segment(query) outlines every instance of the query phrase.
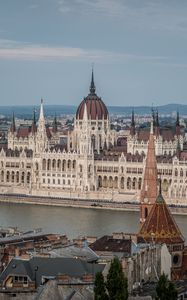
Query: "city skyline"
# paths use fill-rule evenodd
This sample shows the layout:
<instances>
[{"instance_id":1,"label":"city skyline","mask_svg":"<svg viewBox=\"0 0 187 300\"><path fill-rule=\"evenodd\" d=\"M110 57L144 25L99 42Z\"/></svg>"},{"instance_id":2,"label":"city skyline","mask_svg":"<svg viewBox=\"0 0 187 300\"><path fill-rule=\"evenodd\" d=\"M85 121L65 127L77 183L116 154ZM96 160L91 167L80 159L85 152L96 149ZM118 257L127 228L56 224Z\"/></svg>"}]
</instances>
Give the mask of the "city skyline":
<instances>
[{"instance_id":1,"label":"city skyline","mask_svg":"<svg viewBox=\"0 0 187 300\"><path fill-rule=\"evenodd\" d=\"M70 0L38 1L34 0L28 1L19 0L15 1L8 0L0 5L0 65L1 69L0 78L1 83L0 96L0 105L37 105L42 96L47 104L69 104L77 106L83 97L87 95L89 88L92 64L94 64L96 91L102 98L107 105L130 105L134 106L143 105L158 105L172 103L186 104L186 84L185 80L187 73L186 49L187 43L186 39L187 23L186 19L187 5L186 1L151 1L107 0Z\"/></svg>"}]
</instances>

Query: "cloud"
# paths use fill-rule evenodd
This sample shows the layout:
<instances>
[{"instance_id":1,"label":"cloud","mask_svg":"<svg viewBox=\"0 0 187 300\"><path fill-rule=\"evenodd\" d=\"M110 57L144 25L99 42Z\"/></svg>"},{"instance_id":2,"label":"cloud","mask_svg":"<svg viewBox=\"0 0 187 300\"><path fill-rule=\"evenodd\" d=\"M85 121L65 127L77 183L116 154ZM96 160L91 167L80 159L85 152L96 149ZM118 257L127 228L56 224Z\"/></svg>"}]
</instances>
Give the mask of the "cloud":
<instances>
[{"instance_id":1,"label":"cloud","mask_svg":"<svg viewBox=\"0 0 187 300\"><path fill-rule=\"evenodd\" d=\"M65 0L59 0L58 3L59 7L59 11L63 13L72 12L78 12L84 14L105 14L111 16L117 16L122 15L123 11L125 8L123 1L119 0L71 0L73 1Z\"/></svg>"},{"instance_id":2,"label":"cloud","mask_svg":"<svg viewBox=\"0 0 187 300\"><path fill-rule=\"evenodd\" d=\"M61 13L66 14L74 13L78 14L99 16L104 17L102 15L116 18L117 17L123 20L123 25L129 26L133 28L149 30L162 30L176 32L186 32L187 28L187 23L186 19L187 11L187 2L175 0L131 0L64 0L58 0L58 8Z\"/></svg>"},{"instance_id":3,"label":"cloud","mask_svg":"<svg viewBox=\"0 0 187 300\"><path fill-rule=\"evenodd\" d=\"M122 53L106 51L101 49L88 49L72 47L66 47L62 46L56 47L51 47L44 45L35 45L27 43L23 43L11 40L0 39L0 59L4 59L31 60L36 61L34 60L48 61L53 60L51 61L58 60L72 60L93 61L98 62L96 61L105 62L128 62L133 60L140 61L150 61L154 62L159 61L166 60L166 57L156 56L148 56L136 54L128 53Z\"/></svg>"}]
</instances>

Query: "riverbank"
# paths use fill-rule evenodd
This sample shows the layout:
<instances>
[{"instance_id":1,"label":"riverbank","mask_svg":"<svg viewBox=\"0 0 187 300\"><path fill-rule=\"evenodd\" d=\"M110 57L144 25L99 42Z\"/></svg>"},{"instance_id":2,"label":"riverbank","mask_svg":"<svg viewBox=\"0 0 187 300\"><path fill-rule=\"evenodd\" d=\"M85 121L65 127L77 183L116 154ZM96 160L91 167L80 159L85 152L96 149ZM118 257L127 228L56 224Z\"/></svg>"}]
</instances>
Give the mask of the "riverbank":
<instances>
[{"instance_id":1,"label":"riverbank","mask_svg":"<svg viewBox=\"0 0 187 300\"><path fill-rule=\"evenodd\" d=\"M134 202L125 201L121 202L104 200L88 199L71 199L67 198L47 197L40 197L27 195L5 194L0 194L0 202L3 203L16 204L39 205L43 206L70 207L100 209L108 210L131 211L139 211L139 203L134 201ZM179 215L187 215L187 206L175 205L170 205L170 209L172 214Z\"/></svg>"}]
</instances>

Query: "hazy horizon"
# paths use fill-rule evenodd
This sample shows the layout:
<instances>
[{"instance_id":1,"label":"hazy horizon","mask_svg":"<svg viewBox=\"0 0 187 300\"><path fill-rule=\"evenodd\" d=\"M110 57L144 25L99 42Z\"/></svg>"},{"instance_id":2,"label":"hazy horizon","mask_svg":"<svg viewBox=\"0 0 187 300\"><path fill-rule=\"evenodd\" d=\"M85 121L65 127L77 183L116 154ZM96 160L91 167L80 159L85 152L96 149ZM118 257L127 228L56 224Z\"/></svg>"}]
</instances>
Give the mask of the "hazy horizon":
<instances>
[{"instance_id":1,"label":"hazy horizon","mask_svg":"<svg viewBox=\"0 0 187 300\"><path fill-rule=\"evenodd\" d=\"M151 105L157 106L168 103L178 103L185 104L187 99L186 79L187 75L187 1L182 0L57 0L8 0L0 2L0 105L38 105L42 96L47 104L69 104L77 106L89 91L92 63L94 63L94 70L96 89L97 94L102 98L106 105L128 106Z\"/></svg>"}]
</instances>

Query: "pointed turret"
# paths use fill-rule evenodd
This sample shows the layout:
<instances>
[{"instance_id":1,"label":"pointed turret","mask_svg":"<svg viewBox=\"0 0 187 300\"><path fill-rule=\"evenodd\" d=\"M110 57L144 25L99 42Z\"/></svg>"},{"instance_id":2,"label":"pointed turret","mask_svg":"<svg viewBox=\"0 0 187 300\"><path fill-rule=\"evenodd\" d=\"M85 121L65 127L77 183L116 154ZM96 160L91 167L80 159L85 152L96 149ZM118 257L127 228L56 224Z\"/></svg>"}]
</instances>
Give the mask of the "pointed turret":
<instances>
[{"instance_id":1,"label":"pointed turret","mask_svg":"<svg viewBox=\"0 0 187 300\"><path fill-rule=\"evenodd\" d=\"M31 129L32 133L35 133L37 131L36 120L36 112L34 107L33 114L32 126Z\"/></svg>"},{"instance_id":2,"label":"pointed turret","mask_svg":"<svg viewBox=\"0 0 187 300\"><path fill-rule=\"evenodd\" d=\"M57 123L56 112L55 115L53 122L52 129L53 133L56 133L58 130Z\"/></svg>"},{"instance_id":3,"label":"pointed turret","mask_svg":"<svg viewBox=\"0 0 187 300\"><path fill-rule=\"evenodd\" d=\"M140 198L140 215L141 213L140 220L140 224L144 223L154 203L157 196L157 165L156 161L155 148L153 130L153 119L151 123L150 134L148 144L148 148L147 152L146 163L144 173L143 183Z\"/></svg>"},{"instance_id":4,"label":"pointed turret","mask_svg":"<svg viewBox=\"0 0 187 300\"><path fill-rule=\"evenodd\" d=\"M162 195L161 186L161 178L160 181L160 186L158 196L154 199L156 200L146 220L142 226L137 236L143 238L146 242L150 243L154 240L155 243L166 243L167 245L174 244L182 244L182 246L184 242L184 238L181 233L164 199Z\"/></svg>"},{"instance_id":5,"label":"pointed turret","mask_svg":"<svg viewBox=\"0 0 187 300\"><path fill-rule=\"evenodd\" d=\"M94 95L96 90L94 82L94 76L93 67L92 70L92 74L91 79L90 90L90 94L93 94Z\"/></svg>"},{"instance_id":6,"label":"pointed turret","mask_svg":"<svg viewBox=\"0 0 187 300\"><path fill-rule=\"evenodd\" d=\"M152 106L152 114L153 128L154 128L156 123L155 112Z\"/></svg>"},{"instance_id":7,"label":"pointed turret","mask_svg":"<svg viewBox=\"0 0 187 300\"><path fill-rule=\"evenodd\" d=\"M41 99L40 113L38 122L37 133L37 152L41 152L42 151L46 148L47 142L47 134L46 130L44 114L43 107L43 99Z\"/></svg>"},{"instance_id":8,"label":"pointed turret","mask_svg":"<svg viewBox=\"0 0 187 300\"><path fill-rule=\"evenodd\" d=\"M14 113L13 111L12 116L12 120L10 128L10 130L12 133L16 132L15 118Z\"/></svg>"},{"instance_id":9,"label":"pointed turret","mask_svg":"<svg viewBox=\"0 0 187 300\"><path fill-rule=\"evenodd\" d=\"M160 133L159 119L158 110L156 111L155 124L154 132L157 137Z\"/></svg>"},{"instance_id":10,"label":"pointed turret","mask_svg":"<svg viewBox=\"0 0 187 300\"><path fill-rule=\"evenodd\" d=\"M179 112L177 111L176 125L176 135L179 136L180 134L180 123L179 116Z\"/></svg>"},{"instance_id":11,"label":"pointed turret","mask_svg":"<svg viewBox=\"0 0 187 300\"><path fill-rule=\"evenodd\" d=\"M40 120L43 121L44 120L44 116L43 105L43 99L41 99L40 111L39 120L40 122Z\"/></svg>"},{"instance_id":12,"label":"pointed turret","mask_svg":"<svg viewBox=\"0 0 187 300\"><path fill-rule=\"evenodd\" d=\"M132 111L131 124L130 133L133 137L135 134L135 123L134 112L134 108Z\"/></svg>"}]
</instances>

